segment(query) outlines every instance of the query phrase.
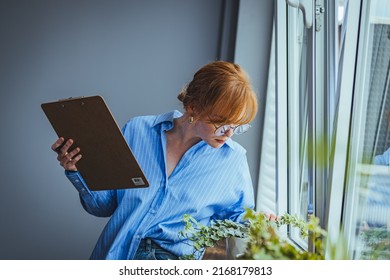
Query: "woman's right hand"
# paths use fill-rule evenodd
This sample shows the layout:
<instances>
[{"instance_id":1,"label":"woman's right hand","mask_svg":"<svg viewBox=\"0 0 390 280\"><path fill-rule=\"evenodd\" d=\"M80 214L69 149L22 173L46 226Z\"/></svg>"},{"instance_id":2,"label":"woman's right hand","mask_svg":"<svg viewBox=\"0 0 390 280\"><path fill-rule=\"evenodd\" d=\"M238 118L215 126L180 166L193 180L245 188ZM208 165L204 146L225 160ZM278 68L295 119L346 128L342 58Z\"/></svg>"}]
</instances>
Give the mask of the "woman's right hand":
<instances>
[{"instance_id":1,"label":"woman's right hand","mask_svg":"<svg viewBox=\"0 0 390 280\"><path fill-rule=\"evenodd\" d=\"M78 147L69 152L68 151L72 144L73 144L73 139L68 139L65 143L65 139L61 136L51 147L53 151L57 153L57 159L62 167L66 170L71 171L77 171L76 164L82 157L82 155L78 152L80 152L80 148Z\"/></svg>"}]
</instances>

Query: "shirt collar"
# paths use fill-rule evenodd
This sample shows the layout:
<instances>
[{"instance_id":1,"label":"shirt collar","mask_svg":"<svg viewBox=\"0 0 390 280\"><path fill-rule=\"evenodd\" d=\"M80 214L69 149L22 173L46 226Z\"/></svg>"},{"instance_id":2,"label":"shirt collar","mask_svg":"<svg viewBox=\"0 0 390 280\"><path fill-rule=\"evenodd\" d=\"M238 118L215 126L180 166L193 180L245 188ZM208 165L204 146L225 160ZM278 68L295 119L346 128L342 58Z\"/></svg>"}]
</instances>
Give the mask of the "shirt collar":
<instances>
[{"instance_id":1,"label":"shirt collar","mask_svg":"<svg viewBox=\"0 0 390 280\"><path fill-rule=\"evenodd\" d=\"M175 111L168 112L157 116L153 124L153 127L162 124L162 130L169 130L173 128L174 123L174 119L177 118L181 117L183 114L177 110L173 110ZM234 149L234 143L232 139L230 138L224 143L227 144L230 148Z\"/></svg>"},{"instance_id":2,"label":"shirt collar","mask_svg":"<svg viewBox=\"0 0 390 280\"><path fill-rule=\"evenodd\" d=\"M168 112L157 116L153 124L153 127L163 123L166 123L165 127L164 125L164 130L169 130L173 128L173 123L175 118L178 118L182 116L183 114L177 110L173 110L175 111Z\"/></svg>"}]
</instances>

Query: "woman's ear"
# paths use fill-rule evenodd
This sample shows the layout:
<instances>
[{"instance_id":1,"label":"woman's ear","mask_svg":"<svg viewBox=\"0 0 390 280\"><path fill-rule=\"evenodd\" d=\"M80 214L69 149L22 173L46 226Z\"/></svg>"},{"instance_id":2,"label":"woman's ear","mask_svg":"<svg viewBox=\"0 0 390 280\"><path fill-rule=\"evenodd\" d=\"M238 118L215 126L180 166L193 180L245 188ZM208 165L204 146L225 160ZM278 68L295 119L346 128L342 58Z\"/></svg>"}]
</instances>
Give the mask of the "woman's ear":
<instances>
[{"instance_id":1,"label":"woman's ear","mask_svg":"<svg viewBox=\"0 0 390 280\"><path fill-rule=\"evenodd\" d=\"M195 106L191 105L189 105L185 108L186 114L188 117L188 122L191 123L192 123L198 119L198 117L199 113L196 111Z\"/></svg>"},{"instance_id":2,"label":"woman's ear","mask_svg":"<svg viewBox=\"0 0 390 280\"><path fill-rule=\"evenodd\" d=\"M187 106L186 107L185 109L189 116L194 116L196 113L195 106L191 104Z\"/></svg>"}]
</instances>

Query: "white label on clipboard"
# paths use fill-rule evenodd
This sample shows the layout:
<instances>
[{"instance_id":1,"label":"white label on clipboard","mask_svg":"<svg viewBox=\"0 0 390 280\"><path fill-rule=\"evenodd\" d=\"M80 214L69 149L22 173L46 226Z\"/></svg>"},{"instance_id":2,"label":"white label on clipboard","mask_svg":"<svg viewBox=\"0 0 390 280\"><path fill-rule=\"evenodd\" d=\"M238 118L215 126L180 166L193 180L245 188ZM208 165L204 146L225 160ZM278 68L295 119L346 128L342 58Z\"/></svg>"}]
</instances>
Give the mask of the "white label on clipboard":
<instances>
[{"instance_id":1,"label":"white label on clipboard","mask_svg":"<svg viewBox=\"0 0 390 280\"><path fill-rule=\"evenodd\" d=\"M132 178L132 180L134 184L134 185L138 186L142 186L145 185L145 184L142 178L140 177L134 177L136 178Z\"/></svg>"}]
</instances>

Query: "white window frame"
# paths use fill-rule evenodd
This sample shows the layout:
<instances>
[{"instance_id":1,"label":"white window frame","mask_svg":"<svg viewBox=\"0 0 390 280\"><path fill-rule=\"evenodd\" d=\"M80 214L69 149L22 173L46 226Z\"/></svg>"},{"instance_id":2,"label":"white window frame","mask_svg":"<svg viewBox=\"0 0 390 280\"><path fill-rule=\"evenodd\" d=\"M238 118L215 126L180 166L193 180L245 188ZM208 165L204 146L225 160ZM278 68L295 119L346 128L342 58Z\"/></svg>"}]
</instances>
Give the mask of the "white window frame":
<instances>
[{"instance_id":1,"label":"white window frame","mask_svg":"<svg viewBox=\"0 0 390 280\"><path fill-rule=\"evenodd\" d=\"M352 109L353 94L355 75L355 67L357 60L357 52L361 5L361 1L349 1L348 5L348 17L346 27L343 61L343 66L340 78L340 85L338 89L339 99L338 106L336 112L337 117L334 127L334 136L332 146L335 148L331 158L332 163L330 177L328 181L328 187L330 190L330 198L327 227L328 235L327 244L335 244L339 241L340 235L345 237L345 240L348 240L348 236L342 229L348 222L343 221L343 203L344 197L346 191L345 187L348 149L350 136L351 109ZM328 259L330 252L327 252Z\"/></svg>"}]
</instances>

